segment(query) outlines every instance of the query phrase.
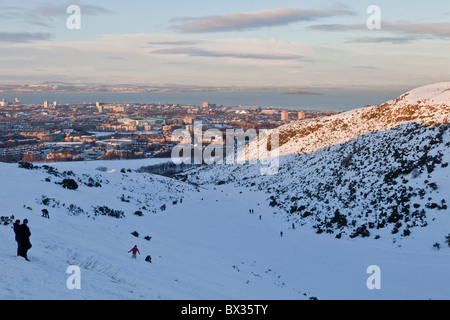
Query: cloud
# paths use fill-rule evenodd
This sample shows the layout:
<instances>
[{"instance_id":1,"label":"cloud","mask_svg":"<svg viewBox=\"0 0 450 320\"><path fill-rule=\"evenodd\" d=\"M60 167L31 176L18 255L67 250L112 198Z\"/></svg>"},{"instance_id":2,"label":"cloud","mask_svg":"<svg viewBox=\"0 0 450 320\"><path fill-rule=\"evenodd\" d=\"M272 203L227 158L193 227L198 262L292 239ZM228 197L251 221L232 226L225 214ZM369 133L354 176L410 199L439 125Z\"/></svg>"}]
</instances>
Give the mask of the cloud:
<instances>
[{"instance_id":1,"label":"cloud","mask_svg":"<svg viewBox=\"0 0 450 320\"><path fill-rule=\"evenodd\" d=\"M345 31L360 30L364 30L368 27L364 24L350 24L352 25L346 24L321 24L319 25L312 25L307 28L322 31Z\"/></svg>"},{"instance_id":2,"label":"cloud","mask_svg":"<svg viewBox=\"0 0 450 320\"><path fill-rule=\"evenodd\" d=\"M420 23L395 23L388 21L381 21L381 30L398 34L421 36L431 36L441 38L446 38L450 37L450 22ZM365 24L323 24L319 25L313 25L308 28L321 31L347 31L368 30ZM390 39L386 37L379 37L377 42L405 42L419 39L423 39L423 37L414 38L410 37L408 38L404 37L392 38ZM379 30L373 31L370 32L376 32Z\"/></svg>"},{"instance_id":3,"label":"cloud","mask_svg":"<svg viewBox=\"0 0 450 320\"><path fill-rule=\"evenodd\" d=\"M376 70L380 68L373 66L360 65L356 65L354 66L353 67L353 68L357 69L372 70Z\"/></svg>"},{"instance_id":4,"label":"cloud","mask_svg":"<svg viewBox=\"0 0 450 320\"><path fill-rule=\"evenodd\" d=\"M303 56L290 54L270 54L250 53L246 53L217 51L211 50L195 47L177 47L173 48L168 48L153 50L152 53L155 54L166 54L181 55L185 55L193 57L204 57L227 58L247 59L262 60L285 61L304 61L308 60Z\"/></svg>"},{"instance_id":5,"label":"cloud","mask_svg":"<svg viewBox=\"0 0 450 320\"><path fill-rule=\"evenodd\" d=\"M419 39L415 36L410 37L406 36L403 37L365 37L355 38L349 41L349 42L354 43L382 43L401 44L408 43Z\"/></svg>"},{"instance_id":6,"label":"cloud","mask_svg":"<svg viewBox=\"0 0 450 320\"><path fill-rule=\"evenodd\" d=\"M306 21L311 21L322 18L337 16L350 15L355 14L344 6L334 6L336 7L325 9L310 9L282 8L271 10L264 10L255 12L243 13L233 13L225 15L210 15L196 18L192 17L174 19L171 28L179 31L183 33L204 33L217 32L240 31L250 30L265 27L269 27L287 25L295 22Z\"/></svg>"},{"instance_id":7,"label":"cloud","mask_svg":"<svg viewBox=\"0 0 450 320\"><path fill-rule=\"evenodd\" d=\"M431 35L439 37L450 37L450 22L437 22L435 23L416 23L394 24L388 24L387 29L391 31L398 32L406 34L427 35Z\"/></svg>"},{"instance_id":8,"label":"cloud","mask_svg":"<svg viewBox=\"0 0 450 320\"><path fill-rule=\"evenodd\" d=\"M172 46L176 46L195 45L201 42L202 41L196 40L181 40L177 41L175 40L173 41L158 41L148 42L148 45L155 45Z\"/></svg>"},{"instance_id":9,"label":"cloud","mask_svg":"<svg viewBox=\"0 0 450 320\"><path fill-rule=\"evenodd\" d=\"M69 6L74 4L79 6L82 14L84 15L97 16L101 14L112 13L112 11L107 8L83 3L79 1L64 1L56 4L53 2L45 2L37 4L33 6L28 5L26 6L0 6L0 18L14 20L19 20L28 24L45 27L51 27L54 19L61 17L67 17L67 13L66 11Z\"/></svg>"},{"instance_id":10,"label":"cloud","mask_svg":"<svg viewBox=\"0 0 450 320\"><path fill-rule=\"evenodd\" d=\"M57 4L48 2L43 3L35 7L32 11L36 16L49 17L54 17L58 16L67 15L66 10L70 5L79 5L82 15L90 15L94 16L107 13L113 13L110 9L94 5L86 4L79 1L75 3L77 1L64 1L66 2L61 2Z\"/></svg>"},{"instance_id":11,"label":"cloud","mask_svg":"<svg viewBox=\"0 0 450 320\"><path fill-rule=\"evenodd\" d=\"M0 42L6 42L25 43L34 41L45 40L50 40L52 36L51 35L50 33L38 32L34 33L26 32L0 32Z\"/></svg>"}]
</instances>

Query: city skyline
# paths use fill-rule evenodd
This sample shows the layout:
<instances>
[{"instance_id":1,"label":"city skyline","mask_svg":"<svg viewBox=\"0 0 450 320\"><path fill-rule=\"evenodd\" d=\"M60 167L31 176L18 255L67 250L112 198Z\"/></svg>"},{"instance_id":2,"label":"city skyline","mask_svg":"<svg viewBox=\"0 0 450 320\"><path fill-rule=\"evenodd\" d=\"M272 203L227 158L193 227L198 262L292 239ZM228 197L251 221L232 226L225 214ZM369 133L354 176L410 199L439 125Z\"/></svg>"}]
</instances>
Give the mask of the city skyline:
<instances>
[{"instance_id":1,"label":"city skyline","mask_svg":"<svg viewBox=\"0 0 450 320\"><path fill-rule=\"evenodd\" d=\"M0 84L9 85L57 82L85 85L103 84L108 85L158 85L239 86L344 87L353 86L388 87L393 86L414 87L429 83L447 80L449 72L450 4L445 1L435 1L433 6L405 1L388 2L326 1L277 1L259 1L216 3L171 1L163 3L149 3L145 1L134 1L132 5L114 1L25 1L12 5L0 5L0 45ZM80 7L81 29L70 30L65 23L71 14L66 11L71 4ZM372 15L368 9L373 4L380 9L380 29L369 29L366 22Z\"/></svg>"}]
</instances>

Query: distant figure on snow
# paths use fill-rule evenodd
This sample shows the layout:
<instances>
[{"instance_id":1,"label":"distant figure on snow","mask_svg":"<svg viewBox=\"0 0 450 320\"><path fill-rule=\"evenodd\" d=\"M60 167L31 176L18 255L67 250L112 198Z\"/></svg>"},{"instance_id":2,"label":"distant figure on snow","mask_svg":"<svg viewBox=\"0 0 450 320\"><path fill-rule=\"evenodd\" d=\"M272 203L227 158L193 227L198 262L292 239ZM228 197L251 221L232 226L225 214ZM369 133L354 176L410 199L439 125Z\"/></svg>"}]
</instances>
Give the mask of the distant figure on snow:
<instances>
[{"instance_id":1,"label":"distant figure on snow","mask_svg":"<svg viewBox=\"0 0 450 320\"><path fill-rule=\"evenodd\" d=\"M135 259L136 259L136 253L137 253L141 254L140 253L138 249L136 244L130 251L127 252L132 252L132 258Z\"/></svg>"},{"instance_id":2,"label":"distant figure on snow","mask_svg":"<svg viewBox=\"0 0 450 320\"><path fill-rule=\"evenodd\" d=\"M28 220L24 219L22 224L17 228L17 233L19 241L19 244L18 255L26 259L24 260L30 261L27 256L27 251L32 247L29 237L30 239L31 233L29 227L27 226Z\"/></svg>"},{"instance_id":3,"label":"distant figure on snow","mask_svg":"<svg viewBox=\"0 0 450 320\"><path fill-rule=\"evenodd\" d=\"M151 260L151 256L149 255L145 258L145 262L146 261L150 263L153 262Z\"/></svg>"},{"instance_id":4,"label":"distant figure on snow","mask_svg":"<svg viewBox=\"0 0 450 320\"><path fill-rule=\"evenodd\" d=\"M280 232L280 236L282 237L283 236L283 232L281 230Z\"/></svg>"},{"instance_id":5,"label":"distant figure on snow","mask_svg":"<svg viewBox=\"0 0 450 320\"><path fill-rule=\"evenodd\" d=\"M16 220L13 225L13 229L15 234L15 240L17 243L17 256L19 256L20 250L19 252L20 246L20 242L19 238L18 229L20 226L20 220Z\"/></svg>"},{"instance_id":6,"label":"distant figure on snow","mask_svg":"<svg viewBox=\"0 0 450 320\"><path fill-rule=\"evenodd\" d=\"M47 209L42 209L42 217L50 219L49 218L49 213Z\"/></svg>"}]
</instances>

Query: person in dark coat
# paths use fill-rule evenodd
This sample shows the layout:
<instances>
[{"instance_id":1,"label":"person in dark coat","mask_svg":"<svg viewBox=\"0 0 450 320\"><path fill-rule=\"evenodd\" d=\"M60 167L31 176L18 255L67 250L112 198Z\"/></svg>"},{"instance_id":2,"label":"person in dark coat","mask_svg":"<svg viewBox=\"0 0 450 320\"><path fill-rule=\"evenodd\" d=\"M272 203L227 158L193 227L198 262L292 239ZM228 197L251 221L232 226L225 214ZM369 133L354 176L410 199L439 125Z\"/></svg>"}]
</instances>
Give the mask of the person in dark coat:
<instances>
[{"instance_id":1,"label":"person in dark coat","mask_svg":"<svg viewBox=\"0 0 450 320\"><path fill-rule=\"evenodd\" d=\"M20 220L16 220L13 225L13 229L15 234L15 241L16 241L18 246L17 247L17 256L19 256L20 241L19 240L18 229L20 226Z\"/></svg>"},{"instance_id":2,"label":"person in dark coat","mask_svg":"<svg viewBox=\"0 0 450 320\"><path fill-rule=\"evenodd\" d=\"M18 232L19 244L19 250L18 255L24 257L26 261L30 261L27 256L27 251L32 247L29 237L30 239L31 233L29 227L27 226L28 220L24 219L22 224L17 228Z\"/></svg>"},{"instance_id":3,"label":"person in dark coat","mask_svg":"<svg viewBox=\"0 0 450 320\"><path fill-rule=\"evenodd\" d=\"M49 213L47 209L42 209L42 217L50 219L49 218Z\"/></svg>"}]
</instances>

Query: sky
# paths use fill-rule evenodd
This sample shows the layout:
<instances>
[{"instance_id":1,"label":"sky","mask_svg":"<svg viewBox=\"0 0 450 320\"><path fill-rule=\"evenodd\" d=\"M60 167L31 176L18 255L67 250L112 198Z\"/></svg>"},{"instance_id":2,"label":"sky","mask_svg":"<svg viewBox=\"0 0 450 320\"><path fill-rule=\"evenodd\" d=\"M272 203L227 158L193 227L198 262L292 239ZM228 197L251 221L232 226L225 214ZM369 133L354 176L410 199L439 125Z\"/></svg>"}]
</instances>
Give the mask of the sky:
<instances>
[{"instance_id":1,"label":"sky","mask_svg":"<svg viewBox=\"0 0 450 320\"><path fill-rule=\"evenodd\" d=\"M450 4L449 0L415 1L388 1L382 0L360 1L272 1L262 0L194 1L165 1L67 0L50 1L24 0L0 4L0 84L38 84L52 82L62 82L74 84L141 85L248 86L327 87L391 87L395 86L414 87L450 79ZM79 29L67 28L73 13L66 10L73 4L80 8ZM378 21L380 29L367 27ZM379 11L367 10L376 5Z\"/></svg>"}]
</instances>

